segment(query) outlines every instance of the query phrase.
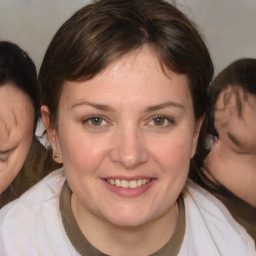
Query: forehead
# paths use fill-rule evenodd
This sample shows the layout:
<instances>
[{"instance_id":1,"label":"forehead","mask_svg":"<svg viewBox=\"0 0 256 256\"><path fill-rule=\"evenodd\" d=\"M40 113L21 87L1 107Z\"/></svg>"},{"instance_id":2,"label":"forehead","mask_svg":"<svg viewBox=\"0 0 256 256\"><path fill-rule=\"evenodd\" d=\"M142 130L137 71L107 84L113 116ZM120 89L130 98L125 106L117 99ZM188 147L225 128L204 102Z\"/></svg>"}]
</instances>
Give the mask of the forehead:
<instances>
[{"instance_id":1,"label":"forehead","mask_svg":"<svg viewBox=\"0 0 256 256\"><path fill-rule=\"evenodd\" d=\"M73 101L78 97L79 98L98 97L99 100L106 100L106 96L113 104L118 101L121 105L135 99L136 104L143 103L148 104L147 100L156 101L151 103L158 103L157 101L166 100L176 100L181 99L190 102L191 100L191 94L189 89L188 80L186 75L175 74L175 73L163 68L154 50L150 46L145 46L140 49L124 55L110 64L101 72L91 79L84 82L65 82L61 98L62 103L67 100Z\"/></svg>"}]
</instances>

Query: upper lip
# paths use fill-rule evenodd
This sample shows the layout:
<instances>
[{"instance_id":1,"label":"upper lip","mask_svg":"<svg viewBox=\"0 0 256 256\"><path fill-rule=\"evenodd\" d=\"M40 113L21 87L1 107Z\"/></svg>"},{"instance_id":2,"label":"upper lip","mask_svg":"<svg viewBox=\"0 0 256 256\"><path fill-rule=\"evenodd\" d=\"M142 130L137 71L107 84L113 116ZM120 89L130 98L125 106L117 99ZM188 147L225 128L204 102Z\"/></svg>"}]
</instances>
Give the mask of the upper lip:
<instances>
[{"instance_id":1,"label":"upper lip","mask_svg":"<svg viewBox=\"0 0 256 256\"><path fill-rule=\"evenodd\" d=\"M134 176L132 177L122 176L118 175L120 176L112 176L104 177L103 179L107 180L109 179L116 180L114 179L125 180L130 181L134 180L145 179L153 179L153 177L147 176Z\"/></svg>"}]
</instances>

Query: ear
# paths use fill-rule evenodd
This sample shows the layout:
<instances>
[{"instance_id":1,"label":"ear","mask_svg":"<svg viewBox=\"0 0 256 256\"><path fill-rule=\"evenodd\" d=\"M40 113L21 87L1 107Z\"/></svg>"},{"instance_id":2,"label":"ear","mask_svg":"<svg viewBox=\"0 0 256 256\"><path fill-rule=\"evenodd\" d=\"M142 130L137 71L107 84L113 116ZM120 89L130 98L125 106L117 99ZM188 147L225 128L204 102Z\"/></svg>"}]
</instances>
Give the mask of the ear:
<instances>
[{"instance_id":1,"label":"ear","mask_svg":"<svg viewBox=\"0 0 256 256\"><path fill-rule=\"evenodd\" d=\"M58 139L57 130L56 129L52 127L50 120L50 112L48 106L44 105L40 107L42 108L41 109L42 117L44 125L47 131L48 137L49 140L52 148L53 153L53 157L54 161L58 163L62 163L62 157Z\"/></svg>"},{"instance_id":2,"label":"ear","mask_svg":"<svg viewBox=\"0 0 256 256\"><path fill-rule=\"evenodd\" d=\"M202 117L197 120L196 120L194 128L194 132L193 137L192 145L191 158L193 158L196 152L198 141L199 136L202 124L204 119L204 114Z\"/></svg>"}]
</instances>

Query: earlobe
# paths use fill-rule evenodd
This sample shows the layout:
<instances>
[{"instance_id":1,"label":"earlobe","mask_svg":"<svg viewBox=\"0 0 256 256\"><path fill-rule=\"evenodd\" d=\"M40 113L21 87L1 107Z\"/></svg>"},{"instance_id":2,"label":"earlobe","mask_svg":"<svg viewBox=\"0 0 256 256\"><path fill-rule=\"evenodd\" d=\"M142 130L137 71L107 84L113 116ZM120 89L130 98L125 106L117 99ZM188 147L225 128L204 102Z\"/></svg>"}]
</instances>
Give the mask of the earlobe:
<instances>
[{"instance_id":1,"label":"earlobe","mask_svg":"<svg viewBox=\"0 0 256 256\"><path fill-rule=\"evenodd\" d=\"M202 125L204 118L204 114L202 117L197 120L196 121L194 130L193 141L191 156L191 158L193 158L196 152L198 141L199 136Z\"/></svg>"},{"instance_id":2,"label":"earlobe","mask_svg":"<svg viewBox=\"0 0 256 256\"><path fill-rule=\"evenodd\" d=\"M50 142L52 149L53 153L53 157L54 161L58 163L62 163L63 162L59 145L57 133L56 129L52 127L50 120L50 112L48 106L43 105L41 108L42 117L44 125L47 131L48 138Z\"/></svg>"}]
</instances>

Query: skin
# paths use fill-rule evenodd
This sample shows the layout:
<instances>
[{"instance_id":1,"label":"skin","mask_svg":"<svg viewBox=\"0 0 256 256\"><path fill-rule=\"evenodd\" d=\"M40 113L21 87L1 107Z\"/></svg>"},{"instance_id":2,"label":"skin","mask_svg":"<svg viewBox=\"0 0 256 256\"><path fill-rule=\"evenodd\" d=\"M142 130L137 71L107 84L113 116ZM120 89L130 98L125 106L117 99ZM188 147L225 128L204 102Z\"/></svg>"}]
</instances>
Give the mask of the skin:
<instances>
[{"instance_id":1,"label":"skin","mask_svg":"<svg viewBox=\"0 0 256 256\"><path fill-rule=\"evenodd\" d=\"M0 194L9 186L20 170L26 158L32 141L34 121L34 109L29 96L12 84L7 84L0 87L0 100L1 104L0 119Z\"/></svg>"},{"instance_id":2,"label":"skin","mask_svg":"<svg viewBox=\"0 0 256 256\"><path fill-rule=\"evenodd\" d=\"M56 129L52 128L49 122L49 110L46 105L42 107L43 118L54 152L60 155L59 162L63 161L69 186L73 192L71 202L75 218L81 230L85 236L95 247L108 254L115 255L130 255L132 247L134 255L148 255L162 247L171 237L176 226L179 212L176 201L187 179L190 161L195 152L201 121L195 122L191 96L186 76L175 74L169 71L167 76L162 70L154 50L145 45L141 50L128 53L112 63L104 70L92 79L84 82L65 82L59 105L58 125ZM149 183L142 189L124 189L109 184L106 180L117 178L130 181L141 178L150 179Z\"/></svg>"},{"instance_id":3,"label":"skin","mask_svg":"<svg viewBox=\"0 0 256 256\"><path fill-rule=\"evenodd\" d=\"M215 121L214 125L218 132L221 141L228 144L228 147L240 153L251 153L256 154L256 118L256 95L246 92L239 86L229 87L227 89L220 93L215 105L215 113L214 111ZM241 107L241 114L239 114L239 108L237 102L239 100ZM226 105L224 101L228 101Z\"/></svg>"},{"instance_id":4,"label":"skin","mask_svg":"<svg viewBox=\"0 0 256 256\"><path fill-rule=\"evenodd\" d=\"M219 135L219 139L213 146L212 150L205 160L205 164L213 177L225 186L236 195L256 208L256 197L255 192L256 174L255 170L256 166L256 101L256 95L244 91L240 86L230 86L221 92L216 102L214 116L215 121L214 125ZM239 106L236 102L240 102L241 109ZM239 109L241 110L239 115Z\"/></svg>"}]
</instances>

